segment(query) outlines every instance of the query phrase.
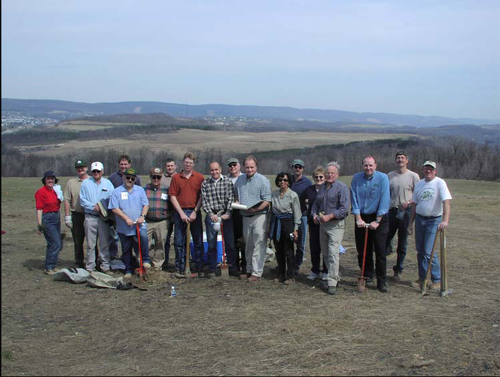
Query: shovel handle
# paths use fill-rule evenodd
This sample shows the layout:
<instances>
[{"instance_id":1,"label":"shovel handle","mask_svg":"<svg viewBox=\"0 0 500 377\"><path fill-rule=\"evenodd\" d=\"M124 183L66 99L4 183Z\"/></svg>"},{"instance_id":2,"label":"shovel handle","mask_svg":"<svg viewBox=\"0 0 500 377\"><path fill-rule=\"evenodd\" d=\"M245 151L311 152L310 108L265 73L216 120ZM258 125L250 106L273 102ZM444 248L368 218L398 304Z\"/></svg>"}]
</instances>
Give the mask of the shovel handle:
<instances>
[{"instance_id":1,"label":"shovel handle","mask_svg":"<svg viewBox=\"0 0 500 377\"><path fill-rule=\"evenodd\" d=\"M364 246L362 264L361 277L364 277L365 268L366 254L368 239L368 230L369 232L368 224L365 224L365 235Z\"/></svg>"}]
</instances>

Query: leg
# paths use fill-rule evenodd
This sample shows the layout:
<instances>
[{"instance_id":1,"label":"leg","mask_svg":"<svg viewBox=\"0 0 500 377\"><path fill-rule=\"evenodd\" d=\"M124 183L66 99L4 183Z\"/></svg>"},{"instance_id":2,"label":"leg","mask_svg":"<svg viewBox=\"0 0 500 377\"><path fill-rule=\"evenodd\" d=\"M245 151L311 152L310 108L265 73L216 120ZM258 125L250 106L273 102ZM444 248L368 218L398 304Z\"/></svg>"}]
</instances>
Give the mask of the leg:
<instances>
[{"instance_id":1,"label":"leg","mask_svg":"<svg viewBox=\"0 0 500 377\"><path fill-rule=\"evenodd\" d=\"M384 215L377 229L373 233L373 248L375 253L376 263L376 267L377 285L380 289L381 286L386 284L386 248L387 234L389 229L387 215Z\"/></svg>"},{"instance_id":2,"label":"leg","mask_svg":"<svg viewBox=\"0 0 500 377\"><path fill-rule=\"evenodd\" d=\"M98 226L97 224L98 218L86 213L84 222L85 232L87 243L87 260L86 269L90 271L95 270L96 266L96 248L98 232Z\"/></svg>"},{"instance_id":3,"label":"leg","mask_svg":"<svg viewBox=\"0 0 500 377\"><path fill-rule=\"evenodd\" d=\"M42 223L45 228L43 232L45 238L47 242L46 255L45 266L45 270L53 270L56 266L58 260L58 256L60 251L62 247L61 239L60 226L60 216L58 212L56 213L46 213L42 215Z\"/></svg>"},{"instance_id":4,"label":"leg","mask_svg":"<svg viewBox=\"0 0 500 377\"><path fill-rule=\"evenodd\" d=\"M207 256L209 268L209 273L215 273L217 268L217 238L218 232L214 228L211 220L209 214L205 218L205 226L207 238L208 247Z\"/></svg>"},{"instance_id":5,"label":"leg","mask_svg":"<svg viewBox=\"0 0 500 377\"><path fill-rule=\"evenodd\" d=\"M196 220L190 224L191 237L193 242L195 254L194 259L194 264L190 265L194 273L195 272L202 272L204 262L203 258L204 254L203 236L202 215L201 211L197 212ZM192 211L188 210L185 210L186 215L189 216Z\"/></svg>"},{"instance_id":6,"label":"leg","mask_svg":"<svg viewBox=\"0 0 500 377\"><path fill-rule=\"evenodd\" d=\"M84 259L84 251L83 247L85 236L84 220L85 218L84 213L74 211L71 215L72 219L73 226L71 230L72 235L74 244L75 265L79 268L85 268Z\"/></svg>"},{"instance_id":7,"label":"leg","mask_svg":"<svg viewBox=\"0 0 500 377\"><path fill-rule=\"evenodd\" d=\"M133 274L134 270L132 266L132 243L133 237L124 235L125 234L118 233L121 244L122 250L122 260L125 266L125 274L129 274L127 273Z\"/></svg>"},{"instance_id":8,"label":"leg","mask_svg":"<svg viewBox=\"0 0 500 377\"><path fill-rule=\"evenodd\" d=\"M238 269L237 256L235 247L234 242L234 236L233 221L231 218L227 220L223 220L222 224L223 226L223 233L226 257L227 260L226 263L229 264L229 271L237 271Z\"/></svg>"},{"instance_id":9,"label":"leg","mask_svg":"<svg viewBox=\"0 0 500 377\"><path fill-rule=\"evenodd\" d=\"M186 224L181 220L180 215L175 211L173 215L175 226L174 237L175 259L175 270L180 273L184 273L185 265L185 258L186 254L185 250L186 236Z\"/></svg>"},{"instance_id":10,"label":"leg","mask_svg":"<svg viewBox=\"0 0 500 377\"><path fill-rule=\"evenodd\" d=\"M167 221L167 229L168 229L166 234L164 247L165 255L165 261L162 267L163 270L166 270L168 267L170 253L171 237L171 236L174 231L174 220L173 216L170 212L169 214L166 221Z\"/></svg>"},{"instance_id":11,"label":"leg","mask_svg":"<svg viewBox=\"0 0 500 377\"><path fill-rule=\"evenodd\" d=\"M397 263L394 267L394 271L399 271L397 272L402 273L404 268L403 265L407 252L407 248L408 232L409 222L411 214L411 208L408 208L405 212L403 220L398 220L398 235L397 258Z\"/></svg>"},{"instance_id":12,"label":"leg","mask_svg":"<svg viewBox=\"0 0 500 377\"><path fill-rule=\"evenodd\" d=\"M252 257L252 275L259 277L261 277L263 273L266 256L267 242L265 227L267 223L267 218L266 214L261 214L251 218L254 219L253 234L253 239L254 249Z\"/></svg>"},{"instance_id":13,"label":"leg","mask_svg":"<svg viewBox=\"0 0 500 377\"><path fill-rule=\"evenodd\" d=\"M109 251L109 224L98 217L97 223L99 242L100 247L99 254L99 258L101 262L101 271L107 271L110 269L110 265L111 259Z\"/></svg>"},{"instance_id":14,"label":"leg","mask_svg":"<svg viewBox=\"0 0 500 377\"><path fill-rule=\"evenodd\" d=\"M311 262L312 266L311 271L319 276L320 271L321 255L320 230L320 225L316 224L311 220L309 223L309 232L310 236L309 240L310 246Z\"/></svg>"},{"instance_id":15,"label":"leg","mask_svg":"<svg viewBox=\"0 0 500 377\"><path fill-rule=\"evenodd\" d=\"M304 257L305 253L305 247L307 235L307 216L301 216L301 224L298 231L298 238L297 249L295 257L295 261L296 271L298 274L298 271L303 262Z\"/></svg>"}]
</instances>

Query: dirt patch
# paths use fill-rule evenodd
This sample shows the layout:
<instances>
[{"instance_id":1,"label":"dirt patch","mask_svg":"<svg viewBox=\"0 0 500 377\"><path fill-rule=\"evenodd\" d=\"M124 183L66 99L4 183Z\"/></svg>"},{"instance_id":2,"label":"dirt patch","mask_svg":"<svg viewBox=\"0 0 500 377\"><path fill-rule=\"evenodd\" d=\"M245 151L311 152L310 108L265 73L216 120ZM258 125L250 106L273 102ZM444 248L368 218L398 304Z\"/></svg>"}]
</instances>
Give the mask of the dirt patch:
<instances>
[{"instance_id":1,"label":"dirt patch","mask_svg":"<svg viewBox=\"0 0 500 377\"><path fill-rule=\"evenodd\" d=\"M414 239L409 239L409 251L402 282L389 281L390 293L386 295L370 288L363 294L357 293L356 282L359 272L354 248L353 219L350 215L344 242L347 252L341 256L341 284L336 296L327 296L320 284L306 280L310 265L308 253L299 278L294 287L272 282L270 269L276 265L273 261L266 265L263 281L254 285L234 278L175 280L166 273L156 271L144 285L147 291L131 290L127 291L103 290L53 280L43 274L45 240L34 233L35 220L33 194L40 184L39 179L3 178L2 183L2 256L2 375L500 375L500 306L498 270L498 246L500 238L496 224L500 215L499 184L488 182L448 181L453 197L451 222L448 234L449 285L454 291L451 296L442 299L436 292L423 298L409 283L417 278ZM60 257L59 267L73 266L72 244L69 236ZM170 287L174 283L177 288L178 298L170 299ZM389 256L388 272L395 261L395 256Z\"/></svg>"}]
</instances>

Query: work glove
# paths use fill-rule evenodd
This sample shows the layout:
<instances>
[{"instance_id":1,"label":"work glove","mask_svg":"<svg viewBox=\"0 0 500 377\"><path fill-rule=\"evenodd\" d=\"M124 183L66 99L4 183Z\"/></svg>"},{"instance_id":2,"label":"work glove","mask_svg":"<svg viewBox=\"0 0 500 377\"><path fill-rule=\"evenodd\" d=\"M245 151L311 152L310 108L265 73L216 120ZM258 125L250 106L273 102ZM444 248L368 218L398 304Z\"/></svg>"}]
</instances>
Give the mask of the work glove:
<instances>
[{"instance_id":1,"label":"work glove","mask_svg":"<svg viewBox=\"0 0 500 377\"><path fill-rule=\"evenodd\" d=\"M72 217L70 216L65 216L65 224L68 228L72 229L73 225L72 221Z\"/></svg>"}]
</instances>

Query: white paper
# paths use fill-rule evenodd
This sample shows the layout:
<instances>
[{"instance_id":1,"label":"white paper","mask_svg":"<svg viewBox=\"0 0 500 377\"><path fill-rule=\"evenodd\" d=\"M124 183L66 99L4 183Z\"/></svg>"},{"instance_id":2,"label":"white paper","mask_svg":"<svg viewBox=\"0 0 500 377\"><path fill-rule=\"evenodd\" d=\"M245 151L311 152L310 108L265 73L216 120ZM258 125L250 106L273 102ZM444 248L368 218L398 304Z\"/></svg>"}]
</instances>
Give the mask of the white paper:
<instances>
[{"instance_id":1,"label":"white paper","mask_svg":"<svg viewBox=\"0 0 500 377\"><path fill-rule=\"evenodd\" d=\"M232 209L247 210L248 208L247 206L237 203L232 203L232 206L231 204Z\"/></svg>"}]
</instances>

